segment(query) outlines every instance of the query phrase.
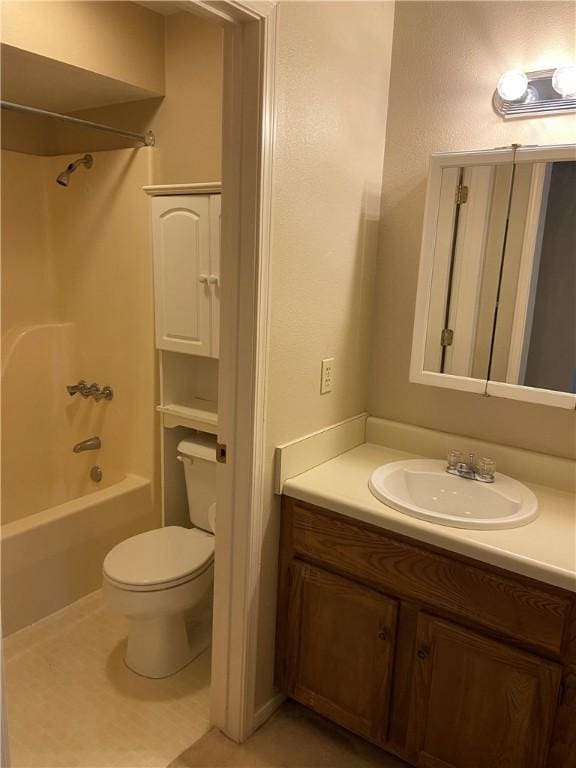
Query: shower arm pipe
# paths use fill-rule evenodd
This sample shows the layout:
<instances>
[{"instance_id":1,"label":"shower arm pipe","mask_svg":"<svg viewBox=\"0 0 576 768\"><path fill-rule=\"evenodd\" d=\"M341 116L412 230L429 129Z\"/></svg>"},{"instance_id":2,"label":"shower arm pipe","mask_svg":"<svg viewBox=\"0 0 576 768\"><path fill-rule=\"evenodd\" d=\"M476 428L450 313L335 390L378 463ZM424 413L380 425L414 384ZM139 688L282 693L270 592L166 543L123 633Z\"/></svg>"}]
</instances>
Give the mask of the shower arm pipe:
<instances>
[{"instance_id":1,"label":"shower arm pipe","mask_svg":"<svg viewBox=\"0 0 576 768\"><path fill-rule=\"evenodd\" d=\"M89 128L118 135L131 140L140 142L146 146L155 146L155 137L152 131L142 134L125 130L59 113L49 111L12 102L1 100L0 107L9 111L21 112L54 119L71 124Z\"/></svg>"}]
</instances>

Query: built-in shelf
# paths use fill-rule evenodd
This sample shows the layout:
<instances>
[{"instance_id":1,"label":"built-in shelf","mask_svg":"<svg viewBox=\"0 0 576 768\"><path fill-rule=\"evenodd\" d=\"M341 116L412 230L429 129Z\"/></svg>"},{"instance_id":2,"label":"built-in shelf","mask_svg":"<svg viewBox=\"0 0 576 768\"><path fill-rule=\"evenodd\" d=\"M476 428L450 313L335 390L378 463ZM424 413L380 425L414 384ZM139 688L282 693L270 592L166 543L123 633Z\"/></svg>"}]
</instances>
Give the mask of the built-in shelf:
<instances>
[{"instance_id":1,"label":"built-in shelf","mask_svg":"<svg viewBox=\"0 0 576 768\"><path fill-rule=\"evenodd\" d=\"M211 434L217 434L218 430L218 418L217 405L210 401L197 399L186 405L176 404L161 405L157 406L157 411L163 415L163 423L164 427L171 428L181 426L199 430Z\"/></svg>"},{"instance_id":2,"label":"built-in shelf","mask_svg":"<svg viewBox=\"0 0 576 768\"><path fill-rule=\"evenodd\" d=\"M117 104L125 104L165 96L162 92L145 88L55 59L42 56L36 53L2 43L0 50L2 73L2 99L54 112L67 113ZM65 55L67 45L62 48Z\"/></svg>"}]
</instances>

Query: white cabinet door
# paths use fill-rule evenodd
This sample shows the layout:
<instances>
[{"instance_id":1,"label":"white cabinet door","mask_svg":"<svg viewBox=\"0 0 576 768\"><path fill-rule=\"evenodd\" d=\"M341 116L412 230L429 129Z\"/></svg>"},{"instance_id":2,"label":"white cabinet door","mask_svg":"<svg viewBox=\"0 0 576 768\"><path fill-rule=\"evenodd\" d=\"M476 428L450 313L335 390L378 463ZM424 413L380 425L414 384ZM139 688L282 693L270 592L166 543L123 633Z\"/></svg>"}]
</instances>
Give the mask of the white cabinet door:
<instances>
[{"instance_id":1,"label":"white cabinet door","mask_svg":"<svg viewBox=\"0 0 576 768\"><path fill-rule=\"evenodd\" d=\"M212 320L212 332L211 357L219 358L220 320L220 244L221 222L221 195L212 195L210 198L210 282L212 293L211 318Z\"/></svg>"},{"instance_id":2,"label":"white cabinet door","mask_svg":"<svg viewBox=\"0 0 576 768\"><path fill-rule=\"evenodd\" d=\"M211 310L213 287L210 282L210 196L191 195L187 196L160 196L152 199L156 320L156 338L158 348L198 355L211 356L212 323Z\"/></svg>"}]
</instances>

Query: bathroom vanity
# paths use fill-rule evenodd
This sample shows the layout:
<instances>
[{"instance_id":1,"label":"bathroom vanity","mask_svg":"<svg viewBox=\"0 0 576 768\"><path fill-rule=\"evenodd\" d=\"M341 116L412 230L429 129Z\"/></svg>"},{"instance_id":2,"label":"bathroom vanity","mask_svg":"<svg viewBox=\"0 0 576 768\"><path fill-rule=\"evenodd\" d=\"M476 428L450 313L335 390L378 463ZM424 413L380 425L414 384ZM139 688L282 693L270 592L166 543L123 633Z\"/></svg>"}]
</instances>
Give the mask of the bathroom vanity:
<instances>
[{"instance_id":1,"label":"bathroom vanity","mask_svg":"<svg viewBox=\"0 0 576 768\"><path fill-rule=\"evenodd\" d=\"M535 486L541 508L540 518L527 526L506 531L463 531L412 519L374 500L366 487L370 471L380 463L398 458L398 452L366 444L286 482L283 495L277 645L277 684L288 696L420 768L574 768L576 764L576 598L574 582L574 509L571 494Z\"/></svg>"}]
</instances>

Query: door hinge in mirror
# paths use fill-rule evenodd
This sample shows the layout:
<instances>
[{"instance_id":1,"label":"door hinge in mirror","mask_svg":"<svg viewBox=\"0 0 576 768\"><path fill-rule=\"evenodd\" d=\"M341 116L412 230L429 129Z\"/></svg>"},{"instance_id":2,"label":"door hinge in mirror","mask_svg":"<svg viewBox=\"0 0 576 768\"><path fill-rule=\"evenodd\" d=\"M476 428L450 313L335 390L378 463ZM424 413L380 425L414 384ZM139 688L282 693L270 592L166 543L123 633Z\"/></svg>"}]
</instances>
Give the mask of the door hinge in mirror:
<instances>
[{"instance_id":1,"label":"door hinge in mirror","mask_svg":"<svg viewBox=\"0 0 576 768\"><path fill-rule=\"evenodd\" d=\"M460 183L456 192L456 205L461 205L466 203L468 199L469 187Z\"/></svg>"},{"instance_id":2,"label":"door hinge in mirror","mask_svg":"<svg viewBox=\"0 0 576 768\"><path fill-rule=\"evenodd\" d=\"M441 346L444 347L450 346L453 344L454 332L451 328L446 328L442 330L441 337Z\"/></svg>"},{"instance_id":3,"label":"door hinge in mirror","mask_svg":"<svg viewBox=\"0 0 576 768\"><path fill-rule=\"evenodd\" d=\"M223 464L227 463L227 445L222 443L217 443L216 448L216 458L217 462Z\"/></svg>"}]
</instances>

